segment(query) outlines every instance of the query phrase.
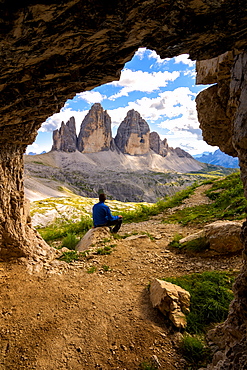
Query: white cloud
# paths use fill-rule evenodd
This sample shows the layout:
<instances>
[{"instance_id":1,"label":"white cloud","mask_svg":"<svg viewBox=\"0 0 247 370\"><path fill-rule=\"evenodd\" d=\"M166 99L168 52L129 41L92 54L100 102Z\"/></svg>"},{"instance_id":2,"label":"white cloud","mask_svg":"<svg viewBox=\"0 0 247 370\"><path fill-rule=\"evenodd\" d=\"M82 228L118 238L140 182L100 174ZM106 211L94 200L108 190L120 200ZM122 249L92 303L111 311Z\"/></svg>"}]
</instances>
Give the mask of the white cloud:
<instances>
[{"instance_id":1,"label":"white cloud","mask_svg":"<svg viewBox=\"0 0 247 370\"><path fill-rule=\"evenodd\" d=\"M165 64L171 60L172 59L168 58L163 59L155 52L157 51L151 50L153 51L149 50L148 58L151 59L155 59L155 63L160 64L158 65ZM153 64L151 67L152 69Z\"/></svg>"},{"instance_id":2,"label":"white cloud","mask_svg":"<svg viewBox=\"0 0 247 370\"><path fill-rule=\"evenodd\" d=\"M81 123L85 116L88 112L88 110L84 111L75 111L70 108L66 108L66 104L65 107L62 108L59 113L56 113L47 119L42 125L40 129L41 132L51 132L59 128L60 128L62 120L66 123L72 116L74 116L76 122L76 126L77 132L79 131Z\"/></svg>"},{"instance_id":3,"label":"white cloud","mask_svg":"<svg viewBox=\"0 0 247 370\"><path fill-rule=\"evenodd\" d=\"M82 99L86 101L86 102L90 104L99 103L103 101L103 100L107 98L106 96L101 94L100 92L91 90L92 91L86 91L75 95L78 99Z\"/></svg>"},{"instance_id":4,"label":"white cloud","mask_svg":"<svg viewBox=\"0 0 247 370\"><path fill-rule=\"evenodd\" d=\"M129 92L138 91L150 93L154 91L158 90L162 87L166 87L169 81L173 81L177 79L180 75L179 71L167 72L169 71L160 72L162 71L150 73L141 71L142 70L134 71L128 69L124 69L121 74L120 80L112 82L111 85L117 87L122 87L122 89L117 93L109 97L109 100L114 100L122 96L128 96Z\"/></svg>"},{"instance_id":5,"label":"white cloud","mask_svg":"<svg viewBox=\"0 0 247 370\"><path fill-rule=\"evenodd\" d=\"M150 98L144 97L133 102L129 102L127 106L111 110L107 110L112 119L113 126L117 126L120 124L127 114L128 110L133 109L139 112L142 117L150 124L154 124L156 120L162 120L157 126L157 131L162 133L161 128L170 131L162 138L166 137L170 146L176 147L178 146L188 151L188 145L193 148L189 152L193 154L200 153L207 150L210 151L212 147L208 146L202 139L201 131L199 128L199 123L197 117L195 98L196 93L192 93L188 87L181 87L171 91L161 92L156 98Z\"/></svg>"},{"instance_id":6,"label":"white cloud","mask_svg":"<svg viewBox=\"0 0 247 370\"><path fill-rule=\"evenodd\" d=\"M202 140L198 140L195 135L189 134L190 133L187 134L183 132L177 132L175 133L163 135L159 135L163 138L161 139L166 138L169 146L174 148L179 147L184 150L189 152L191 155L200 154L207 151L209 152L213 152L219 148L214 146L209 146L206 142Z\"/></svg>"},{"instance_id":7,"label":"white cloud","mask_svg":"<svg viewBox=\"0 0 247 370\"><path fill-rule=\"evenodd\" d=\"M138 57L141 61L144 57L145 53L147 50L146 48L139 48L136 52L134 56L134 57Z\"/></svg>"},{"instance_id":8,"label":"white cloud","mask_svg":"<svg viewBox=\"0 0 247 370\"><path fill-rule=\"evenodd\" d=\"M195 65L195 61L193 61L189 59L189 55L187 54L182 54L174 58L175 64L182 63L188 65L190 67L194 67Z\"/></svg>"}]
</instances>

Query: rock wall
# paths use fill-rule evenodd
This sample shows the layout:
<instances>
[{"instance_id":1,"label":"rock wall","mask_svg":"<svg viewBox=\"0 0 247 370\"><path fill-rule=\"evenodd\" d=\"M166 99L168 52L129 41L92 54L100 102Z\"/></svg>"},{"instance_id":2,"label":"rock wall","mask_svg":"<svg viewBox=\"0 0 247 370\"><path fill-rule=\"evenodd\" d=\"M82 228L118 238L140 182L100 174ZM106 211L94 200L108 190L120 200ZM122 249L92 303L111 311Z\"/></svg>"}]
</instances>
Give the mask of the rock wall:
<instances>
[{"instance_id":1,"label":"rock wall","mask_svg":"<svg viewBox=\"0 0 247 370\"><path fill-rule=\"evenodd\" d=\"M148 125L146 121L142 118L138 112L134 110L130 110L125 118L121 123L118 129L117 134L115 138L115 143L116 145L122 153L133 155L141 155L149 153L150 145L149 140L150 130Z\"/></svg>"},{"instance_id":2,"label":"rock wall","mask_svg":"<svg viewBox=\"0 0 247 370\"><path fill-rule=\"evenodd\" d=\"M78 139L78 150L83 153L89 153L98 152L110 149L112 139L111 126L111 119L107 112L103 110L102 106L98 103L95 103L91 108L89 112L86 116L82 122Z\"/></svg>"},{"instance_id":3,"label":"rock wall","mask_svg":"<svg viewBox=\"0 0 247 370\"><path fill-rule=\"evenodd\" d=\"M241 170L241 176L244 184L245 194L247 196L247 93L247 52L239 53L228 52L213 60L205 61L197 63L197 72L198 76L197 80L201 83L216 83L215 85L201 92L196 99L197 103L198 115L202 130L204 139L209 143L215 143L212 145L218 145L225 153L238 156ZM244 222L242 229L243 255L243 268L235 283L234 288L235 299L231 304L227 320L221 325L217 327L209 333L209 340L215 343L217 350L215 354L211 365L206 368L209 370L228 370L232 369L243 370L247 368L247 281L247 222Z\"/></svg>"}]
</instances>

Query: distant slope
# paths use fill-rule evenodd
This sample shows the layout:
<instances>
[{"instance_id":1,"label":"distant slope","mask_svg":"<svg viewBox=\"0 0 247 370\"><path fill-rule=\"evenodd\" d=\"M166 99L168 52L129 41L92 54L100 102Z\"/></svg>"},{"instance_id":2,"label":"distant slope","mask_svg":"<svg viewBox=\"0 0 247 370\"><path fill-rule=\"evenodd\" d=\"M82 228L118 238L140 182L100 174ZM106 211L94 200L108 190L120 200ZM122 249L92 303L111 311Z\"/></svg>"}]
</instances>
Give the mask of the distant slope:
<instances>
[{"instance_id":1,"label":"distant slope","mask_svg":"<svg viewBox=\"0 0 247 370\"><path fill-rule=\"evenodd\" d=\"M31 200L44 199L46 194L48 197L53 196L63 196L62 186L79 195L89 197L97 197L99 189L104 189L109 198L125 201L133 201L138 202L142 201L151 202L155 202L159 198L173 194L177 191L188 186L201 177L200 173L205 172L208 166L199 162L192 158L180 158L174 153L169 153L165 158L151 151L145 155L133 156L109 150L96 153L92 153L84 154L77 151L72 153L68 153L59 151L52 151L44 154L33 156L25 155L25 172L26 176L25 183L26 194ZM194 172L194 174L189 174L189 172Z\"/></svg>"},{"instance_id":2,"label":"distant slope","mask_svg":"<svg viewBox=\"0 0 247 370\"><path fill-rule=\"evenodd\" d=\"M195 159L201 162L211 164L228 168L237 168L239 167L238 158L235 158L228 155L224 153L219 149L214 152L215 153L210 153L199 155L194 156Z\"/></svg>"}]
</instances>

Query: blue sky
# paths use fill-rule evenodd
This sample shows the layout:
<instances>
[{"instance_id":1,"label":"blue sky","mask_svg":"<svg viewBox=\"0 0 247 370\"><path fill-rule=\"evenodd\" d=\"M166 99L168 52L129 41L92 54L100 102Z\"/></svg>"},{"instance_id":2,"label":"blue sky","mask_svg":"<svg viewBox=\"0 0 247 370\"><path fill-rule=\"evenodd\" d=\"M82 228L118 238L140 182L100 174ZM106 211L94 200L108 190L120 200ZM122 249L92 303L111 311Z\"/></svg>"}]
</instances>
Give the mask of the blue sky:
<instances>
[{"instance_id":1,"label":"blue sky","mask_svg":"<svg viewBox=\"0 0 247 370\"><path fill-rule=\"evenodd\" d=\"M79 133L81 123L91 106L96 102L101 104L111 117L113 138L115 137L117 128L127 114L128 110L133 109L137 110L148 123L151 131L157 131L162 139L167 138L169 146L180 147L193 155L208 151L213 152L218 148L210 146L203 141L197 118L195 99L197 94L208 86L195 85L195 62L188 59L188 55L183 55L170 59L162 59L153 51L141 47L135 54L131 61L127 63L122 71L120 80L100 86L92 90L76 94L73 100L68 100L60 112L50 117L42 124L35 142L27 148L27 154L31 151L37 153L50 150L52 145L52 131L60 127L62 121L67 122L71 115L75 117L77 129Z\"/></svg>"}]
</instances>

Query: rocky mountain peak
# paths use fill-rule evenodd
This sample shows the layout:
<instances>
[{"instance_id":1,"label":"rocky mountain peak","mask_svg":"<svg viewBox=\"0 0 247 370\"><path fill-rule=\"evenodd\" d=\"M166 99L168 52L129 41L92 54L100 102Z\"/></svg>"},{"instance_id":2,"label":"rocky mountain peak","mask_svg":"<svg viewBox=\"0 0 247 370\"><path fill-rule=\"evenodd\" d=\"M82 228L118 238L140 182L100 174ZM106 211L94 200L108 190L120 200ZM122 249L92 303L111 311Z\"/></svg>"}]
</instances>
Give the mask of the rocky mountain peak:
<instances>
[{"instance_id":1,"label":"rocky mountain peak","mask_svg":"<svg viewBox=\"0 0 247 370\"><path fill-rule=\"evenodd\" d=\"M150 149L151 149L156 153L164 157L167 155L169 147L168 146L167 139L162 140L157 132L151 132L150 135Z\"/></svg>"},{"instance_id":2,"label":"rocky mountain peak","mask_svg":"<svg viewBox=\"0 0 247 370\"><path fill-rule=\"evenodd\" d=\"M98 152L110 149L112 139L111 126L111 119L107 112L103 110L103 108L100 103L95 103L91 108L88 113L85 117L81 124L80 132L78 138L78 149L80 152L87 153Z\"/></svg>"},{"instance_id":3,"label":"rocky mountain peak","mask_svg":"<svg viewBox=\"0 0 247 370\"><path fill-rule=\"evenodd\" d=\"M115 138L115 143L121 152L132 155L142 155L148 153L149 149L149 137L150 131L149 126L146 121L142 118L138 112L132 109L132 110L128 111L127 115L120 125L118 129L117 134Z\"/></svg>"},{"instance_id":4,"label":"rocky mountain peak","mask_svg":"<svg viewBox=\"0 0 247 370\"><path fill-rule=\"evenodd\" d=\"M60 128L61 129L53 131L53 143L52 150L55 150L67 152L72 152L76 151L77 147L77 143L76 128L75 119L76 118L72 117L67 121L66 125L63 121Z\"/></svg>"}]
</instances>

